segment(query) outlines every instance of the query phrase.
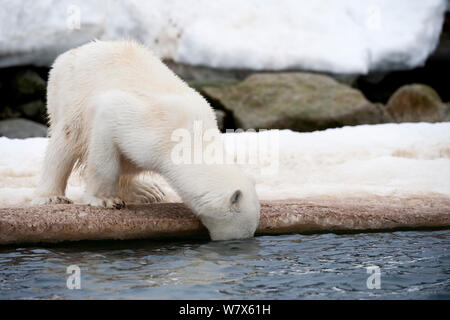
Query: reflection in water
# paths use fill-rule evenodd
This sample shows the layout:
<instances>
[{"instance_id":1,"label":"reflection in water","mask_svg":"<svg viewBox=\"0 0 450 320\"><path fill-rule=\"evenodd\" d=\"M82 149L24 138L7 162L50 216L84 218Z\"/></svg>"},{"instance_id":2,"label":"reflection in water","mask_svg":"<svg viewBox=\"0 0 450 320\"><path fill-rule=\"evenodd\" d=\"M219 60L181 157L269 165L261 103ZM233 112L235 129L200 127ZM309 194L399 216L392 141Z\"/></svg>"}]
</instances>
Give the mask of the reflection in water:
<instances>
[{"instance_id":1,"label":"reflection in water","mask_svg":"<svg viewBox=\"0 0 450 320\"><path fill-rule=\"evenodd\" d=\"M404 299L450 298L450 230L426 232L406 232L338 235L334 234L267 236L244 240L214 242L206 241L172 242L142 241L68 243L43 247L5 248L0 249L0 299L84 299L88 298L167 299L369 299L373 298ZM70 265L78 265L81 270L81 290L66 289L66 268ZM376 265L381 268L381 289L369 290L366 285L367 276L366 267Z\"/></svg>"}]
</instances>

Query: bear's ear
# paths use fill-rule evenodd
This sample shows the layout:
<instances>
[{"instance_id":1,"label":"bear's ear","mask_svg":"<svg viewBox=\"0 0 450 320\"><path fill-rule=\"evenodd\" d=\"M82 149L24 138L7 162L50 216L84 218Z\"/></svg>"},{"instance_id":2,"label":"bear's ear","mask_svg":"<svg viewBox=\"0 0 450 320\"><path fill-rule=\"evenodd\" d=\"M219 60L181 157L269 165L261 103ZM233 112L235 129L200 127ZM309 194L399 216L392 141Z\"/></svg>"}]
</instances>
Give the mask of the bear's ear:
<instances>
[{"instance_id":1,"label":"bear's ear","mask_svg":"<svg viewBox=\"0 0 450 320\"><path fill-rule=\"evenodd\" d=\"M238 209L239 207L239 203L243 195L242 194L241 190L236 190L232 195L230 199L230 204L232 208Z\"/></svg>"}]
</instances>

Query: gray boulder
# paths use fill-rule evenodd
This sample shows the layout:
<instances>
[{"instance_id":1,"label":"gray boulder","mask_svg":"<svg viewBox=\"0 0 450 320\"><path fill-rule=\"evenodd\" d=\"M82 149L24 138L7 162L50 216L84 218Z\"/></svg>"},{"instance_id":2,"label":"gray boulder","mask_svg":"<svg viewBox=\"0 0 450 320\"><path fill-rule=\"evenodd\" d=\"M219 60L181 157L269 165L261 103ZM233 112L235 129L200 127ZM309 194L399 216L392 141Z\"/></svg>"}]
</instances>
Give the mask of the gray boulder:
<instances>
[{"instance_id":1,"label":"gray boulder","mask_svg":"<svg viewBox=\"0 0 450 320\"><path fill-rule=\"evenodd\" d=\"M20 139L32 137L47 137L47 126L29 120L23 119L17 118L19 119L9 119L0 121L0 136L5 136L9 138L16 138Z\"/></svg>"},{"instance_id":2,"label":"gray boulder","mask_svg":"<svg viewBox=\"0 0 450 320\"><path fill-rule=\"evenodd\" d=\"M337 81L328 76L316 74L299 72L291 73L262 73L251 75L238 84L222 87L203 87L202 91L210 100L217 101L233 114L237 127L245 129L253 128L258 129L264 128L269 129L277 128L282 129L290 129L298 131L311 131L348 125L352 125L387 122L391 120L382 105L370 103L361 92Z\"/></svg>"}]
</instances>

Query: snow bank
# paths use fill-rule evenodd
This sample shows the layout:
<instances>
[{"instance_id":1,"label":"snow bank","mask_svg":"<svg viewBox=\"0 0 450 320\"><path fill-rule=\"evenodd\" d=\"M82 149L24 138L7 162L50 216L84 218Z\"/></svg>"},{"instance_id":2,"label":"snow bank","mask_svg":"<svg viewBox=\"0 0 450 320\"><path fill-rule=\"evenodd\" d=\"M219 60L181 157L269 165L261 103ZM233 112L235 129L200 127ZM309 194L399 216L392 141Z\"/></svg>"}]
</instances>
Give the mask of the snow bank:
<instances>
[{"instance_id":1,"label":"snow bank","mask_svg":"<svg viewBox=\"0 0 450 320\"><path fill-rule=\"evenodd\" d=\"M359 196L370 195L406 197L412 195L420 195L436 193L450 196L450 123L431 124L427 123L405 123L398 124L366 125L306 133L293 132L289 130L280 131L279 168L277 174L270 176L261 175L259 167L249 166L248 170L257 180L257 190L261 197L268 200L298 198L310 196Z\"/></svg>"},{"instance_id":2,"label":"snow bank","mask_svg":"<svg viewBox=\"0 0 450 320\"><path fill-rule=\"evenodd\" d=\"M24 0L20 1L3 1L0 13L0 66L5 66L31 63L41 65L50 65L57 54L93 39L112 39L132 37L142 41L163 57L187 64L226 68L271 69L284 69L295 68L342 73L366 73L370 70L411 68L421 65L437 45L447 2L443 0L367 0L324 0L320 1L298 0L218 0L214 1L202 0L118 0L80 1L64 0Z\"/></svg>"},{"instance_id":3,"label":"snow bank","mask_svg":"<svg viewBox=\"0 0 450 320\"><path fill-rule=\"evenodd\" d=\"M279 131L268 131L256 135L274 135L279 139L278 162L278 170L272 175L262 174L256 165L243 165L247 172L255 178L257 191L261 200L278 200L311 197L352 197L372 195L379 196L410 197L416 195L437 195L450 196L450 123L406 123L400 124L366 125L306 133L300 133L287 130ZM47 143L47 138L33 138L22 140L9 139L2 137L0 141L0 207L27 205L32 198L33 190L36 185ZM77 174L73 174L69 181L68 196L76 202L80 202L83 187ZM252 133L225 134L226 144L238 136L240 140L251 141ZM175 201L179 199L163 179L158 177L159 182L167 192L169 201Z\"/></svg>"}]
</instances>

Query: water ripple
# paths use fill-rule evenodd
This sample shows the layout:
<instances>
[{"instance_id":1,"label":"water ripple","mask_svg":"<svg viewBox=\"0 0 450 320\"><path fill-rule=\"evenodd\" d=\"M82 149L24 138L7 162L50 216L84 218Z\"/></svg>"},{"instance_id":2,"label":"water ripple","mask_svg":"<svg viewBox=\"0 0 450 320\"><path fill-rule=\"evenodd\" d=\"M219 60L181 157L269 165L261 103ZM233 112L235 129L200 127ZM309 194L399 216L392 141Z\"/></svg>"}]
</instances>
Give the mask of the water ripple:
<instances>
[{"instance_id":1,"label":"water ripple","mask_svg":"<svg viewBox=\"0 0 450 320\"><path fill-rule=\"evenodd\" d=\"M149 299L382 299L450 299L450 229L441 231L380 233L340 235L333 234L266 236L245 240L215 242L205 241L175 242L141 241L101 242L86 242L42 247L0 248L0 299ZM81 270L81 290L69 290L66 286L66 268L70 265L78 265ZM370 266L380 266L381 289L368 289L366 283L369 276L366 269Z\"/></svg>"}]
</instances>

